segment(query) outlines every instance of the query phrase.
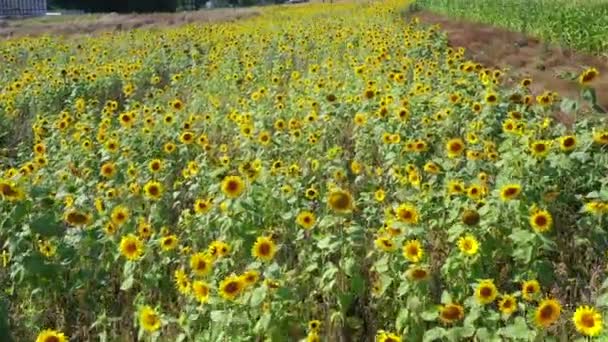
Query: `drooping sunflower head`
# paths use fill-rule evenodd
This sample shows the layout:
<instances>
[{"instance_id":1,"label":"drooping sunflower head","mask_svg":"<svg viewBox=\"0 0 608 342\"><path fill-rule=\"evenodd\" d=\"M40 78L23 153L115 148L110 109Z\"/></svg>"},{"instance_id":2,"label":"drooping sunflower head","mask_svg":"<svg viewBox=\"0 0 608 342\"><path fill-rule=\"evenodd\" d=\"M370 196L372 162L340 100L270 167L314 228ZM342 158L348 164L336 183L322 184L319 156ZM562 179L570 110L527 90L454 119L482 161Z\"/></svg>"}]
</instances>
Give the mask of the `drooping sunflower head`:
<instances>
[{"instance_id":1,"label":"drooping sunflower head","mask_svg":"<svg viewBox=\"0 0 608 342\"><path fill-rule=\"evenodd\" d=\"M89 224L91 221L91 215L85 212L83 212L73 209L69 209L65 214L64 220L70 225L75 226L81 226Z\"/></svg>"},{"instance_id":2,"label":"drooping sunflower head","mask_svg":"<svg viewBox=\"0 0 608 342\"><path fill-rule=\"evenodd\" d=\"M468 209L463 212L463 213L461 218L463 223L469 226L476 226L480 221L480 215L476 210L472 209Z\"/></svg>"},{"instance_id":3,"label":"drooping sunflower head","mask_svg":"<svg viewBox=\"0 0 608 342\"><path fill-rule=\"evenodd\" d=\"M439 316L440 321L445 324L452 324L464 318L464 309L461 305L453 303L449 303L441 306Z\"/></svg>"},{"instance_id":4,"label":"drooping sunflower head","mask_svg":"<svg viewBox=\"0 0 608 342\"><path fill-rule=\"evenodd\" d=\"M327 204L329 208L338 213L348 213L352 211L354 205L352 196L350 192L339 189L333 189L330 193L327 199Z\"/></svg>"},{"instance_id":5,"label":"drooping sunflower head","mask_svg":"<svg viewBox=\"0 0 608 342\"><path fill-rule=\"evenodd\" d=\"M406 277L410 280L416 282L427 280L430 274L428 268L424 266L415 265L411 265L406 272Z\"/></svg>"}]
</instances>

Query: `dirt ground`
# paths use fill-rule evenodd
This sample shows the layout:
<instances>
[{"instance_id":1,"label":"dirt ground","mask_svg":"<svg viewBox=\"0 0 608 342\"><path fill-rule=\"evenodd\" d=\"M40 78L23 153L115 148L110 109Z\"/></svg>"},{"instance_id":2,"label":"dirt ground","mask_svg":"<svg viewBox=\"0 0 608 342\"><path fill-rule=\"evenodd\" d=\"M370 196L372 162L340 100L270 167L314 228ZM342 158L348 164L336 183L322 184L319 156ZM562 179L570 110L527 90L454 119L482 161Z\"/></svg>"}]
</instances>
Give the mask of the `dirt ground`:
<instances>
[{"instance_id":1,"label":"dirt ground","mask_svg":"<svg viewBox=\"0 0 608 342\"><path fill-rule=\"evenodd\" d=\"M139 28L165 26L175 26L198 22L213 22L237 20L260 14L257 8L239 8L237 9L216 9L177 13L137 14L97 14L54 16L17 20L0 20L0 38L28 36L36 36L44 34L62 35L85 34L90 34L105 31L118 31Z\"/></svg>"},{"instance_id":2,"label":"dirt ground","mask_svg":"<svg viewBox=\"0 0 608 342\"><path fill-rule=\"evenodd\" d=\"M424 11L411 13L425 23L432 24L439 24L441 29L447 33L450 45L457 47L466 47L467 57L489 67L497 67L509 69L508 75L515 80L530 76L533 80L532 91L536 94L546 90L556 91L562 96L572 98L578 98L579 90L577 83L570 80L561 79L559 76L571 71L577 75L587 67L596 67L600 72L600 76L592 83L597 92L598 101L604 108L608 108L608 54L601 57L587 55L547 44L537 39L521 34L482 24L467 22Z\"/></svg>"}]
</instances>

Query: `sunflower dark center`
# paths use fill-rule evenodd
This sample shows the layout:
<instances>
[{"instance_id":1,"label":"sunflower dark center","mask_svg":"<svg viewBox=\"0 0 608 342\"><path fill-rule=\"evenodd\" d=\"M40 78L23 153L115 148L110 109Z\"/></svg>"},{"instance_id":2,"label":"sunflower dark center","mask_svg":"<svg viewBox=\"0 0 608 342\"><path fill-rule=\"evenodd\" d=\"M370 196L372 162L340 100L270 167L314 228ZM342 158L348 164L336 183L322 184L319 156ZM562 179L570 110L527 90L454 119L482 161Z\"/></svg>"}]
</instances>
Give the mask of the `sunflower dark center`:
<instances>
[{"instance_id":1,"label":"sunflower dark center","mask_svg":"<svg viewBox=\"0 0 608 342\"><path fill-rule=\"evenodd\" d=\"M237 282L231 281L233 282L230 282L225 286L224 291L229 294L233 294L239 291L239 285Z\"/></svg>"},{"instance_id":2,"label":"sunflower dark center","mask_svg":"<svg viewBox=\"0 0 608 342\"><path fill-rule=\"evenodd\" d=\"M537 216L535 219L535 223L539 226L544 226L546 225L548 220L547 219L546 217L541 215L542 216Z\"/></svg>"},{"instance_id":3,"label":"sunflower dark center","mask_svg":"<svg viewBox=\"0 0 608 342\"><path fill-rule=\"evenodd\" d=\"M259 253L263 256L266 256L270 254L271 248L270 244L266 243L261 243L258 249Z\"/></svg>"},{"instance_id":4,"label":"sunflower dark center","mask_svg":"<svg viewBox=\"0 0 608 342\"><path fill-rule=\"evenodd\" d=\"M588 313L586 313L582 315L581 320L582 325L588 328L591 328L595 326L595 320L592 314Z\"/></svg>"}]
</instances>

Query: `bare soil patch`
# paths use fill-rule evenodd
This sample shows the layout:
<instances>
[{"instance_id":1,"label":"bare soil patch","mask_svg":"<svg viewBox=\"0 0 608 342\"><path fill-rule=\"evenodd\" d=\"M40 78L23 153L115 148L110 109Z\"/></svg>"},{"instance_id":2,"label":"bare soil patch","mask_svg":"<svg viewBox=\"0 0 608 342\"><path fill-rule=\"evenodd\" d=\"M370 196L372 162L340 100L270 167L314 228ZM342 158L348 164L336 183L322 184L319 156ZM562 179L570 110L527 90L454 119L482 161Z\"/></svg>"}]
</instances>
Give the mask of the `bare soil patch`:
<instances>
[{"instance_id":1,"label":"bare soil patch","mask_svg":"<svg viewBox=\"0 0 608 342\"><path fill-rule=\"evenodd\" d=\"M117 31L141 28L164 27L176 26L199 22L220 22L238 20L254 16L259 14L259 10L254 8L239 8L237 9L216 9L177 13L135 14L118 14L114 13L104 14L71 15L63 16L22 19L0 20L0 39L4 38L28 36L39 36L44 34L55 35L63 35L92 34L107 31Z\"/></svg>"},{"instance_id":2,"label":"bare soil patch","mask_svg":"<svg viewBox=\"0 0 608 342\"><path fill-rule=\"evenodd\" d=\"M601 57L588 55L545 43L538 39L515 32L483 24L468 22L425 11L412 13L424 23L431 24L439 24L441 30L447 33L450 46L466 48L468 58L483 64L487 67L497 67L507 69L512 82L528 77L533 79L532 91L537 94L547 90L556 91L562 96L575 99L579 98L579 88L576 82L558 77L567 72L578 74L587 67L596 67L600 72L600 77L592 83L597 92L598 101L604 108L608 108L608 56Z\"/></svg>"}]
</instances>

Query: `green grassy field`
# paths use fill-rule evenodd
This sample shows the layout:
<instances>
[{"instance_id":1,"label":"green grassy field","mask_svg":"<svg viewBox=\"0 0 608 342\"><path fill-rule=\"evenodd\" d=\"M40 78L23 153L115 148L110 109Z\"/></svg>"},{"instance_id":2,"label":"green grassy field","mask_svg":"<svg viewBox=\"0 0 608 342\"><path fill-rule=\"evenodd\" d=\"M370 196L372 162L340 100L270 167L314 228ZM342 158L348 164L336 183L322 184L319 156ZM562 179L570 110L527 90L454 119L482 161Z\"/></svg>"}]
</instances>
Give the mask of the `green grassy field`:
<instances>
[{"instance_id":1,"label":"green grassy field","mask_svg":"<svg viewBox=\"0 0 608 342\"><path fill-rule=\"evenodd\" d=\"M518 31L569 47L579 50L596 54L605 54L608 50L608 0L576 0L572 1L560 0L504 0L500 1L490 0L420 0L416 3L423 8L455 17L491 24Z\"/></svg>"}]
</instances>

